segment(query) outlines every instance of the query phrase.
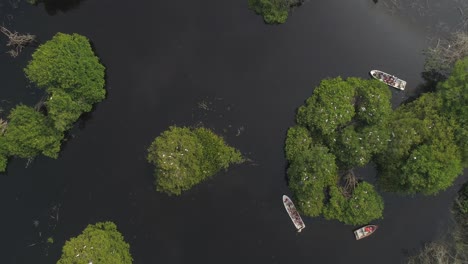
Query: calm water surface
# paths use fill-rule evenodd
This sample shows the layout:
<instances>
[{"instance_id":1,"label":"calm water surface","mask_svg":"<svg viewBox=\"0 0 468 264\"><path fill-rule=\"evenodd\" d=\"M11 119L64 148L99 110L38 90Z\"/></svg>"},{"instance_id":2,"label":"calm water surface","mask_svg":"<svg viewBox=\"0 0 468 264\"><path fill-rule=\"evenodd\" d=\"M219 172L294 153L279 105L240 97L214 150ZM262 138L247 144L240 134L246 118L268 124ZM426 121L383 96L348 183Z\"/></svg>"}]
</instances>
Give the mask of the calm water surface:
<instances>
[{"instance_id":1,"label":"calm water surface","mask_svg":"<svg viewBox=\"0 0 468 264\"><path fill-rule=\"evenodd\" d=\"M42 6L34 7L21 2L18 9L11 8L11 1L0 0L1 20L14 30L36 34L43 43L58 32L83 34L91 39L96 51L107 68L107 98L73 130L58 160L39 157L25 169L26 160L12 159L7 174L0 175L0 196L2 237L0 241L1 263L55 263L65 240L80 233L88 223L109 220L114 221L129 243L136 263L313 263L402 263L406 253L443 234L449 226L449 207L457 189L466 175L458 180L455 186L435 197L402 197L384 193L385 205L384 220L376 221L381 227L375 236L356 243L352 232L354 227L318 218L304 218L307 228L297 235L281 201L282 194L290 194L286 185L283 147L286 130L293 124L296 108L301 105L321 79L340 75L366 77L369 70L375 68L390 72L407 80L409 84L406 93L392 90L394 106L408 98L422 81L420 77L424 59L420 51L427 46L427 31L424 26L389 14L370 1L311 1L295 11L284 26L267 26L247 8L247 1L208 0L204 1L134 1L86 0L64 13L48 14ZM171 125L195 125L200 123L215 130L254 162L229 169L179 197L171 197L154 191L152 169L145 161L146 149L153 138ZM5 38L1 38L0 62L2 86L0 92L1 107L6 110L18 103L33 104L40 98L41 92L29 86L22 71L30 57L32 49L28 49L15 60L4 54ZM376 172L371 168L360 170L362 176L373 177ZM49 246L42 242L51 235L56 243ZM209 110L198 108L201 101L209 105Z\"/></svg>"}]
</instances>

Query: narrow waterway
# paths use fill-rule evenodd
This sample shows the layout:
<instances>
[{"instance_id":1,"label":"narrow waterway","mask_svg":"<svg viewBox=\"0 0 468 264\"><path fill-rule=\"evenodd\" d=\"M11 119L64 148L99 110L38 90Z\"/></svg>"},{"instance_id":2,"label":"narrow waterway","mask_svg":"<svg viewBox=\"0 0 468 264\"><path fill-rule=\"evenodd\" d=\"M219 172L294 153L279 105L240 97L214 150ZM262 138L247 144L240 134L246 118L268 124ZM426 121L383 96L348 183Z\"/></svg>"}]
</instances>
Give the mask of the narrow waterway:
<instances>
[{"instance_id":1,"label":"narrow waterway","mask_svg":"<svg viewBox=\"0 0 468 264\"><path fill-rule=\"evenodd\" d=\"M130 246L135 263L355 263L402 263L407 251L419 248L423 242L431 240L444 233L450 224L449 209L462 178L451 188L435 197L403 197L384 193L385 205L384 220L376 221L381 227L373 237L356 242L352 232L354 227L318 218L304 218L307 228L298 235L283 207L281 196L289 193L285 179L286 163L283 150L285 133L294 122L295 111L312 92L321 79L338 76L368 77L368 71L375 68L390 72L408 81L407 92L392 90L394 106L411 96L422 81L420 75L424 60L422 50L427 47L427 27L388 13L371 1L309 1L293 12L285 25L265 26L260 18L247 8L247 0L167 1L137 0L133 1L85 0L66 11L50 15L42 5L36 7L20 2L18 8L11 8L11 0L0 0L1 19L15 31L36 34L43 43L57 32L82 34L90 38L107 71L107 98L72 131L57 160L40 157L26 168L26 160L11 159L7 174L0 175L0 198L2 237L0 241L1 263L56 263L65 240L80 233L88 224L107 220L114 221ZM241 151L254 162L234 167L178 197L169 197L154 190L153 169L145 160L146 150L152 139L171 125L195 125L201 123L224 136L227 142ZM15 60L4 54L6 38L0 38L1 107L6 110L19 103L34 104L41 96L41 92L29 86L23 71L33 49L28 48ZM370 168L360 170L363 176L372 177L376 172ZM52 235L55 244L48 246L43 242Z\"/></svg>"}]
</instances>

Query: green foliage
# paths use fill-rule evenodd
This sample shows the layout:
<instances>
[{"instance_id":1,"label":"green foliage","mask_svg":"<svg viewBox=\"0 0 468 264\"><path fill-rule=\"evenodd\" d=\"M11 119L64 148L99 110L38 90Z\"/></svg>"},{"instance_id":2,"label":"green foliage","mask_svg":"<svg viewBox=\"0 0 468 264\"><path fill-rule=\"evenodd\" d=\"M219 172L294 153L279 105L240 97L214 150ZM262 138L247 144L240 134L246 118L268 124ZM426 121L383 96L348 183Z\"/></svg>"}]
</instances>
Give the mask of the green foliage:
<instances>
[{"instance_id":1,"label":"green foliage","mask_svg":"<svg viewBox=\"0 0 468 264\"><path fill-rule=\"evenodd\" d=\"M345 80L338 78L323 80L315 90L312 96L306 100L306 104L300 107L296 117L299 124L308 128L315 142L321 142L328 146L333 154L337 157L338 166L343 170L358 166L363 166L369 162L374 155L383 151L386 147L389 136L387 125L392 112L390 101L391 94L386 86L375 80L364 80L357 78L349 78Z\"/></svg>"},{"instance_id":2,"label":"green foliage","mask_svg":"<svg viewBox=\"0 0 468 264\"><path fill-rule=\"evenodd\" d=\"M361 183L354 191L352 197L348 199L342 193L342 189L338 184L338 171L345 171L354 167L366 165L376 154L380 153L386 149L390 135L388 124L392 111L390 101L391 93L385 85L375 80L365 80L357 78L349 78L345 80L337 78L323 80L305 104L298 109L296 120L299 125L289 129L285 145L286 156L289 162L288 175L290 180L289 185L299 208L306 216L317 216L322 214L329 219L336 219L348 224L362 224L382 216L383 204L382 198L378 195L369 183Z\"/></svg>"},{"instance_id":3,"label":"green foliage","mask_svg":"<svg viewBox=\"0 0 468 264\"><path fill-rule=\"evenodd\" d=\"M54 126L59 130L64 131L70 128L83 112L89 112L92 108L92 104L102 101L105 97L104 81L104 67L99 61L98 57L95 55L87 38L77 34L66 34L58 33L53 38L37 48L32 56L33 58L25 69L26 76L40 87L45 88L51 96L46 103L47 108L51 118L54 122Z\"/></svg>"},{"instance_id":4,"label":"green foliage","mask_svg":"<svg viewBox=\"0 0 468 264\"><path fill-rule=\"evenodd\" d=\"M240 153L232 147L227 146L224 140L207 129L203 128L192 129L183 127L171 127L154 140L148 150L147 160L156 166L155 172L156 184L157 190L172 194L179 195L183 191L187 190L207 178L210 177L223 169L227 169L230 164L244 162Z\"/></svg>"},{"instance_id":5,"label":"green foliage","mask_svg":"<svg viewBox=\"0 0 468 264\"><path fill-rule=\"evenodd\" d=\"M230 164L238 164L244 161L240 152L233 148L226 145L225 141L220 137L215 134L209 130L205 128L198 128L193 130L194 134L200 143L202 147L203 153L202 159L200 161L201 167L203 174L203 179L211 176L223 169L227 169Z\"/></svg>"},{"instance_id":6,"label":"green foliage","mask_svg":"<svg viewBox=\"0 0 468 264\"><path fill-rule=\"evenodd\" d=\"M53 38L37 48L32 56L33 58L25 69L25 73L29 79L40 87L45 88L49 91L51 89L62 89L75 98L81 98L91 105L104 99L105 94L104 85L104 66L99 63L99 59L95 55L87 38L77 34L68 34L58 33Z\"/></svg>"},{"instance_id":7,"label":"green foliage","mask_svg":"<svg viewBox=\"0 0 468 264\"><path fill-rule=\"evenodd\" d=\"M54 242L54 241L53 237L48 237L46 241L48 244L53 244Z\"/></svg>"},{"instance_id":8,"label":"green foliage","mask_svg":"<svg viewBox=\"0 0 468 264\"><path fill-rule=\"evenodd\" d=\"M272 24L280 24L285 23L288 16L289 8L290 8L288 0L248 0L249 8L253 10L258 14L263 16L265 23Z\"/></svg>"},{"instance_id":9,"label":"green foliage","mask_svg":"<svg viewBox=\"0 0 468 264\"><path fill-rule=\"evenodd\" d=\"M338 187L334 186L330 187L330 200L323 212L325 218L338 220L347 224L356 225L360 225L365 224L375 219L382 218L382 215L384 206L382 197L377 193L372 185L363 181L357 185L350 198L346 198Z\"/></svg>"},{"instance_id":10,"label":"green foliage","mask_svg":"<svg viewBox=\"0 0 468 264\"><path fill-rule=\"evenodd\" d=\"M400 180L401 186L405 186L411 193L421 192L424 194L434 194L451 186L454 180L462 171L461 161L459 158L458 149L456 145L448 143L449 144L445 146L429 144L422 145L413 150L408 162L402 167L402 176Z\"/></svg>"},{"instance_id":11,"label":"green foliage","mask_svg":"<svg viewBox=\"0 0 468 264\"><path fill-rule=\"evenodd\" d=\"M468 183L465 183L462 187L458 193L458 196L455 203L454 208L455 213L460 216L465 216L463 217L468 218ZM464 223L468 225L468 221L464 222Z\"/></svg>"},{"instance_id":12,"label":"green foliage","mask_svg":"<svg viewBox=\"0 0 468 264\"><path fill-rule=\"evenodd\" d=\"M74 122L78 120L82 113L91 111L92 105L85 102L80 99L75 100L68 94L62 90L54 90L50 97L47 101L46 104L48 111L48 117L53 120L55 128L60 131L64 131L70 129Z\"/></svg>"},{"instance_id":13,"label":"green foliage","mask_svg":"<svg viewBox=\"0 0 468 264\"><path fill-rule=\"evenodd\" d=\"M312 131L318 131L324 135L328 135L334 132L339 126L343 126L351 121L355 114L353 100L354 102L355 88L339 77L336 78L323 80L317 88L315 88L314 93L311 97L307 99L306 104L298 109L297 118L297 124L307 127Z\"/></svg>"},{"instance_id":14,"label":"green foliage","mask_svg":"<svg viewBox=\"0 0 468 264\"><path fill-rule=\"evenodd\" d=\"M317 216L321 213L324 203L325 196L324 189L328 186L335 185L337 182L337 169L334 160L335 159L333 155L329 153L327 148L322 146L315 146L307 150L298 154L290 164L288 169L289 187L294 194L295 200L297 200L298 209L308 216Z\"/></svg>"},{"instance_id":15,"label":"green foliage","mask_svg":"<svg viewBox=\"0 0 468 264\"><path fill-rule=\"evenodd\" d=\"M365 182L363 182L358 184L354 190L352 195L348 202L348 206L346 216L342 221L349 224L358 225L365 224L375 219L382 218L382 215L384 206L382 197L377 193L372 185Z\"/></svg>"},{"instance_id":16,"label":"green foliage","mask_svg":"<svg viewBox=\"0 0 468 264\"><path fill-rule=\"evenodd\" d=\"M458 125L455 132L456 140L461 149L463 160L465 167L468 166L468 91L468 56L463 60L461 60L456 63L449 78L445 81L440 83L437 87L437 93L442 97L443 105L443 113L450 118L454 119Z\"/></svg>"},{"instance_id":17,"label":"green foliage","mask_svg":"<svg viewBox=\"0 0 468 264\"><path fill-rule=\"evenodd\" d=\"M442 102L436 94L429 93L408 104L399 107L395 112L389 126L392 136L387 148L376 160L379 171L379 184L387 190L405 193L415 193L434 194L449 187L462 170L460 150L455 141L454 128L453 122L441 116Z\"/></svg>"},{"instance_id":18,"label":"green foliage","mask_svg":"<svg viewBox=\"0 0 468 264\"><path fill-rule=\"evenodd\" d=\"M0 154L0 172L2 172L6 171L6 169L8 161L8 157L6 155L2 154ZM0 137L2 137L1 135Z\"/></svg>"},{"instance_id":19,"label":"green foliage","mask_svg":"<svg viewBox=\"0 0 468 264\"><path fill-rule=\"evenodd\" d=\"M115 264L125 264L132 263L132 258L129 249L130 249L129 244L125 242L121 234L114 223L110 222L101 222L94 225L88 225L84 231L78 236L67 241L62 250L62 255L56 264L86 264L90 263Z\"/></svg>"},{"instance_id":20,"label":"green foliage","mask_svg":"<svg viewBox=\"0 0 468 264\"><path fill-rule=\"evenodd\" d=\"M57 158L64 132L72 127L73 123L80 117L82 113L91 111L92 105L104 99L105 95L104 82L104 66L99 63L99 59L95 56L88 39L77 34L70 35L58 33L53 38L37 48L32 56L33 58L25 69L26 76L39 87L45 88L50 97L45 103L47 110L46 116L25 106L18 106L11 113L9 123L3 136L0 135L0 171L5 171L9 155L25 158L31 158L41 153L52 158ZM5 123L0 120L0 132L3 133Z\"/></svg>"},{"instance_id":21,"label":"green foliage","mask_svg":"<svg viewBox=\"0 0 468 264\"><path fill-rule=\"evenodd\" d=\"M312 146L312 139L309 132L305 127L299 126L295 126L288 129L285 148L286 157L288 161L294 161L295 157L307 151L309 151Z\"/></svg>"},{"instance_id":22,"label":"green foliage","mask_svg":"<svg viewBox=\"0 0 468 264\"><path fill-rule=\"evenodd\" d=\"M342 192L342 188L337 186L330 186L328 194L329 194L330 198L327 204L323 210L323 214L326 219L336 219L341 221L341 219L346 219L346 212L348 204L348 202Z\"/></svg>"},{"instance_id":23,"label":"green foliage","mask_svg":"<svg viewBox=\"0 0 468 264\"><path fill-rule=\"evenodd\" d=\"M381 82L376 80L364 80L357 78L348 78L346 81L356 90L355 105L356 119L360 124L373 125L385 123L389 118L392 112L390 101L391 97L391 93L387 86Z\"/></svg>"},{"instance_id":24,"label":"green foliage","mask_svg":"<svg viewBox=\"0 0 468 264\"><path fill-rule=\"evenodd\" d=\"M437 87L437 91L441 96L443 101L444 107L443 111L448 113L451 116L466 124L468 123L468 57L463 60L457 62L454 67L450 76L446 81L440 83Z\"/></svg>"},{"instance_id":25,"label":"green foliage","mask_svg":"<svg viewBox=\"0 0 468 264\"><path fill-rule=\"evenodd\" d=\"M63 133L52 128L50 123L44 115L27 106L19 105L12 110L9 116L10 121L2 140L8 154L24 158L30 158L40 154L43 154L49 157L56 158L60 149L60 143L63 137Z\"/></svg>"},{"instance_id":26,"label":"green foliage","mask_svg":"<svg viewBox=\"0 0 468 264\"><path fill-rule=\"evenodd\" d=\"M6 171L6 169L8 162L8 155L7 148L4 135L1 132L0 134L0 172L2 172Z\"/></svg>"}]
</instances>

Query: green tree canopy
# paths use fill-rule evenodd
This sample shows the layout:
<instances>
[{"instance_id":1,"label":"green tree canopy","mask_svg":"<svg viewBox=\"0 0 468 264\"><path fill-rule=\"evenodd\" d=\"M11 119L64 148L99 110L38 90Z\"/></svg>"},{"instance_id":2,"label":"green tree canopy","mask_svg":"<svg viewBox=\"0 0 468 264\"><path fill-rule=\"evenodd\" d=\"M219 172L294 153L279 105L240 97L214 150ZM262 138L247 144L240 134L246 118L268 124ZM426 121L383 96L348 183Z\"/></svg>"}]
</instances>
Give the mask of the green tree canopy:
<instances>
[{"instance_id":1,"label":"green tree canopy","mask_svg":"<svg viewBox=\"0 0 468 264\"><path fill-rule=\"evenodd\" d=\"M390 102L391 94L385 85L375 80L364 80L357 78L349 78L345 80L339 77L323 80L315 90L312 96L306 100L306 104L300 107L296 117L298 124L308 128L314 142L319 142L327 146L337 158L338 166L342 169L347 169L357 166L363 166L369 162L374 155L383 151L386 147L390 135L387 126L392 111Z\"/></svg>"},{"instance_id":2,"label":"green tree canopy","mask_svg":"<svg viewBox=\"0 0 468 264\"><path fill-rule=\"evenodd\" d=\"M25 69L26 76L39 87L44 88L51 95L46 102L46 106L51 118L54 122L55 127L59 130L64 131L70 128L73 123L77 120L82 113L91 111L93 104L102 101L105 97L105 84L104 73L105 68L99 61L98 57L95 55L87 38L77 34L68 34L58 33L53 38L37 48L32 56L33 58Z\"/></svg>"},{"instance_id":3,"label":"green tree canopy","mask_svg":"<svg viewBox=\"0 0 468 264\"><path fill-rule=\"evenodd\" d=\"M442 97L443 105L443 113L450 118L454 119L458 125L456 128L455 133L456 140L462 152L462 156L465 167L468 166L468 56L466 58L457 62L454 67L451 74L448 79L437 86L437 92Z\"/></svg>"},{"instance_id":4,"label":"green tree canopy","mask_svg":"<svg viewBox=\"0 0 468 264\"><path fill-rule=\"evenodd\" d=\"M442 108L442 101L436 94L428 93L410 103L399 107L395 112L389 126L392 135L388 147L376 160L379 172L379 183L387 190L405 193L415 193L434 194L449 187L462 171L460 150L455 141L454 128L453 122L439 115Z\"/></svg>"},{"instance_id":5,"label":"green tree canopy","mask_svg":"<svg viewBox=\"0 0 468 264\"><path fill-rule=\"evenodd\" d=\"M290 6L289 5L288 0L248 0L249 8L253 10L258 14L263 16L265 23L270 24L280 24L285 23L287 19Z\"/></svg>"},{"instance_id":6,"label":"green tree canopy","mask_svg":"<svg viewBox=\"0 0 468 264\"><path fill-rule=\"evenodd\" d=\"M26 76L39 87L44 88L48 94L48 99L44 102L47 110L45 115L25 106L19 106L11 111L8 127L0 118L0 142L4 146L0 146L0 171L5 171L9 155L26 158L30 158L40 154L55 158L57 158L64 132L72 127L73 123L80 117L82 113L91 111L92 105L104 99L105 95L104 82L104 67L95 55L87 38L76 34L71 35L58 33L53 38L37 48L33 54L33 58L25 69ZM7 130L2 137L3 130Z\"/></svg>"},{"instance_id":7,"label":"green tree canopy","mask_svg":"<svg viewBox=\"0 0 468 264\"><path fill-rule=\"evenodd\" d=\"M298 201L297 205L299 210L309 216L317 216L321 214L325 200L325 188L329 186L337 184L337 168L335 164L335 157L329 153L327 148L322 146L314 146L303 152L297 154L291 163L288 169L289 187L294 194L294 198Z\"/></svg>"},{"instance_id":8,"label":"green tree canopy","mask_svg":"<svg viewBox=\"0 0 468 264\"><path fill-rule=\"evenodd\" d=\"M375 80L365 80L357 78L349 78L345 80L337 78L323 80L305 104L298 109L296 120L298 124L288 130L285 149L286 155L289 162L288 174L289 178L289 186L297 203L298 209L308 216L317 216L321 214L330 219L336 219L348 224L362 224L382 216L383 204L381 197L376 193L372 185L363 182L355 189L351 198L344 196L340 187L338 174L357 166L364 166L377 154L385 150L389 140L390 134L388 126L392 111L390 101L391 93L385 85ZM368 200L362 202L361 197Z\"/></svg>"},{"instance_id":9,"label":"green tree canopy","mask_svg":"<svg viewBox=\"0 0 468 264\"><path fill-rule=\"evenodd\" d=\"M336 186L331 186L329 192L330 196L330 200L323 211L325 218L338 220L347 224L356 225L360 225L365 224L375 219L382 218L383 210L384 206L382 197L377 193L372 185L366 182L360 182L353 191L350 197L345 197L341 188Z\"/></svg>"},{"instance_id":10,"label":"green tree canopy","mask_svg":"<svg viewBox=\"0 0 468 264\"><path fill-rule=\"evenodd\" d=\"M227 169L230 164L244 162L240 152L227 145L224 140L209 130L204 128L200 128L192 129L184 127L171 127L154 140L148 150L147 160L156 166L155 172L156 184L157 190L172 194L179 195L181 192L189 189L198 183L211 176L223 169Z\"/></svg>"},{"instance_id":11,"label":"green tree canopy","mask_svg":"<svg viewBox=\"0 0 468 264\"><path fill-rule=\"evenodd\" d=\"M69 240L65 244L62 250L62 255L56 264L87 264L91 263L114 264L130 264L133 260L130 253L130 248L129 244L125 242L123 237L113 222L101 222L94 225L88 225L80 235Z\"/></svg>"},{"instance_id":12,"label":"green tree canopy","mask_svg":"<svg viewBox=\"0 0 468 264\"><path fill-rule=\"evenodd\" d=\"M54 129L46 117L32 108L24 105L18 105L10 112L8 126L3 136L3 143L9 156L17 156L23 158L30 158L40 154L43 154L49 157L56 158L60 149L60 143L63 138L63 133Z\"/></svg>"},{"instance_id":13,"label":"green tree canopy","mask_svg":"<svg viewBox=\"0 0 468 264\"><path fill-rule=\"evenodd\" d=\"M313 142L309 131L305 127L299 126L295 126L288 129L287 136L285 146L285 151L287 160L292 162L296 157L300 157L301 153L305 152L310 151Z\"/></svg>"}]
</instances>

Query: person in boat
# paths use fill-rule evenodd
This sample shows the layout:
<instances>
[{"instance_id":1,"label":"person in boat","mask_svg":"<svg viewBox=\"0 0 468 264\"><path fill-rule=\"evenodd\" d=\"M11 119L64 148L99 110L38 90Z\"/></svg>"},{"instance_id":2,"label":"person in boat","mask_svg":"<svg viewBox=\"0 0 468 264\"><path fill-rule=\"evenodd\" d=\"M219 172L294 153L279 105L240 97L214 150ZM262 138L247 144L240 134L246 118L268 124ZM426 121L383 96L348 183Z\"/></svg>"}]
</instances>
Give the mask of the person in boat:
<instances>
[{"instance_id":1,"label":"person in boat","mask_svg":"<svg viewBox=\"0 0 468 264\"><path fill-rule=\"evenodd\" d=\"M365 232L368 233L372 232L373 231L373 227L367 226L369 227L365 227Z\"/></svg>"}]
</instances>

